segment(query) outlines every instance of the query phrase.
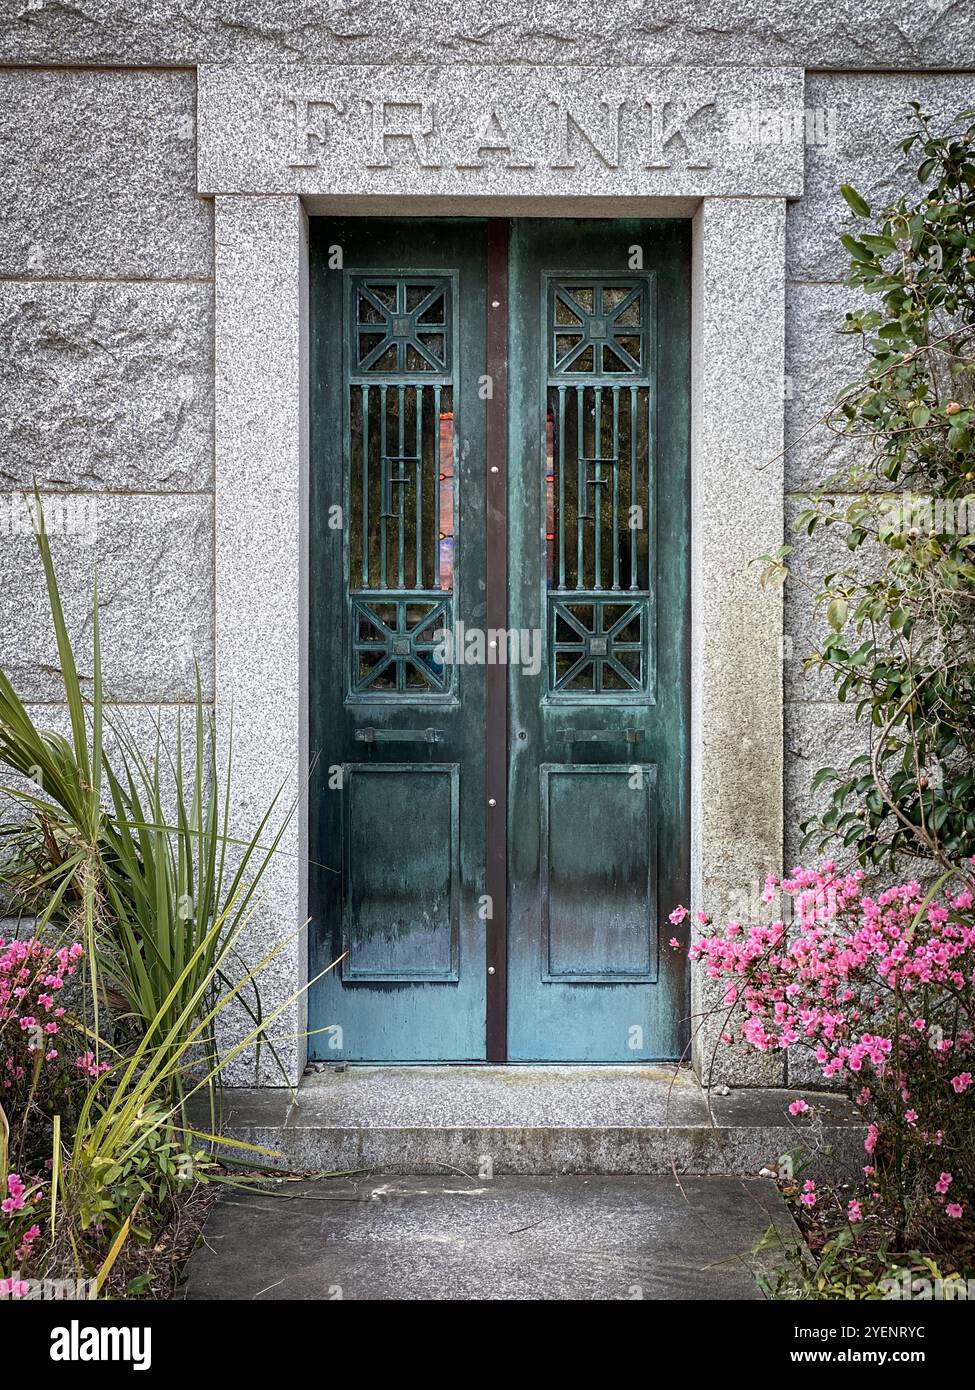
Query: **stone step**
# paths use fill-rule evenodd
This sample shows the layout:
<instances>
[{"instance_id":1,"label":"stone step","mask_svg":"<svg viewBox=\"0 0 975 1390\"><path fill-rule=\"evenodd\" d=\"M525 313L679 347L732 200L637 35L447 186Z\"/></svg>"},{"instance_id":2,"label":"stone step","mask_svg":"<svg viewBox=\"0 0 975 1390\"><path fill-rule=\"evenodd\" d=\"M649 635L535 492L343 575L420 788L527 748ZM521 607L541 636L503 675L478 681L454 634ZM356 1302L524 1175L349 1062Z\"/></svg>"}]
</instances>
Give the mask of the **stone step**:
<instances>
[{"instance_id":1,"label":"stone step","mask_svg":"<svg viewBox=\"0 0 975 1390\"><path fill-rule=\"evenodd\" d=\"M864 1124L845 1096L805 1089L741 1089L722 1095L704 1092L691 1071L680 1067L616 1066L357 1066L307 1075L295 1095L285 1089L225 1090L221 1134L269 1151L260 1162L300 1173L463 1174L469 1176L575 1174L607 1175L668 1173L753 1175L778 1165L781 1156L803 1150L810 1174L847 1167L852 1175L862 1163ZM810 1104L809 1112L793 1118L787 1106L800 1095Z\"/></svg>"}]
</instances>

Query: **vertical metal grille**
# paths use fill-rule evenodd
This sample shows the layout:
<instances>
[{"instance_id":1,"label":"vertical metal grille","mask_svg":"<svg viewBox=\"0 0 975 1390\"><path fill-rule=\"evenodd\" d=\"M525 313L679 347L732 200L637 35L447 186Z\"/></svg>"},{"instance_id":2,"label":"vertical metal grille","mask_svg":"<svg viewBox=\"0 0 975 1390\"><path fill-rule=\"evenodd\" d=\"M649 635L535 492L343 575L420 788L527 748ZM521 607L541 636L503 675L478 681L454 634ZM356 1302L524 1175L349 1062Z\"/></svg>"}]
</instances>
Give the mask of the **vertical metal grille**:
<instances>
[{"instance_id":1,"label":"vertical metal grille","mask_svg":"<svg viewBox=\"0 0 975 1390\"><path fill-rule=\"evenodd\" d=\"M652 490L652 309L650 276L580 281L550 279L548 289L546 432L547 573L549 592L549 692L555 697L645 698L649 687L650 601Z\"/></svg>"},{"instance_id":2,"label":"vertical metal grille","mask_svg":"<svg viewBox=\"0 0 975 1390\"><path fill-rule=\"evenodd\" d=\"M346 446L349 503L348 556L351 620L351 690L365 699L449 694L451 674L436 662L434 631L451 624L454 575L456 496L452 309L453 287L451 276L375 276L352 277L349 288L347 335L348 391Z\"/></svg>"},{"instance_id":3,"label":"vertical metal grille","mask_svg":"<svg viewBox=\"0 0 975 1390\"><path fill-rule=\"evenodd\" d=\"M640 591L648 587L649 543L646 521L649 509L649 475L650 395L648 387L570 385L562 382L549 386L547 403L549 444L549 512L553 519L548 575L551 590Z\"/></svg>"},{"instance_id":4,"label":"vertical metal grille","mask_svg":"<svg viewBox=\"0 0 975 1390\"><path fill-rule=\"evenodd\" d=\"M351 515L350 540L350 570L354 588L395 591L434 588L449 592L453 590L453 550L454 422L451 386L381 385L352 385L349 398Z\"/></svg>"}]
</instances>

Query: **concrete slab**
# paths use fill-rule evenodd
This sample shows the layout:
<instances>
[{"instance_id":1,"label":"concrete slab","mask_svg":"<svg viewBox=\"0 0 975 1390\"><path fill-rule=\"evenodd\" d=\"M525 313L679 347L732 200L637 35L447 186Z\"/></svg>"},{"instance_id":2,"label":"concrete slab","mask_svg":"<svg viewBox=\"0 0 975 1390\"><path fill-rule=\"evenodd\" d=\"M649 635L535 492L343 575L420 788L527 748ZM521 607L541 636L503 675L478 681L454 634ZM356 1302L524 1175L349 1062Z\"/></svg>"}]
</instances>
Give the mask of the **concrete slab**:
<instances>
[{"instance_id":1,"label":"concrete slab","mask_svg":"<svg viewBox=\"0 0 975 1390\"><path fill-rule=\"evenodd\" d=\"M259 1192L225 1191L213 1209L204 1233L205 1245L192 1259L182 1297L192 1300L557 1300L702 1300L761 1299L755 1272L771 1272L798 1234L773 1182L719 1177L677 1180L660 1175L639 1177L501 1177L490 1181L453 1177L411 1177L282 1183ZM760 1254L753 1249L770 1226L775 1237Z\"/></svg>"}]
</instances>

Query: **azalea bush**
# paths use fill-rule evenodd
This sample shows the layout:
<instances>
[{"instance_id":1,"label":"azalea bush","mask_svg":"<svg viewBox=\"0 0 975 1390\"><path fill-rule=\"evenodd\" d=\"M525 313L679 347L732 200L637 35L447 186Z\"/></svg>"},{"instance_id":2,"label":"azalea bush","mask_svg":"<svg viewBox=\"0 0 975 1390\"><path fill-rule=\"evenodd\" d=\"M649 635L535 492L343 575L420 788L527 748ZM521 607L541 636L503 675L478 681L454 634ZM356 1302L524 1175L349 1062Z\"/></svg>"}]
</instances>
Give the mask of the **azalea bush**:
<instances>
[{"instance_id":1,"label":"azalea bush","mask_svg":"<svg viewBox=\"0 0 975 1390\"><path fill-rule=\"evenodd\" d=\"M40 1181L24 1180L18 1172L7 1172L2 1188L3 1199L0 1203L0 1297L17 1299L29 1295L29 1283L24 1277L32 1265L35 1243L42 1234L42 1227L37 1217L41 1215L46 1195L45 1184ZM14 1272L4 1275L8 1269Z\"/></svg>"},{"instance_id":2,"label":"azalea bush","mask_svg":"<svg viewBox=\"0 0 975 1390\"><path fill-rule=\"evenodd\" d=\"M6 1120L0 1142L0 1188L9 1181L21 1190L5 1193L2 1211L10 1218L24 1209L22 1174L50 1162L54 1115L70 1123L80 1111L89 1080L108 1070L108 1062L97 1062L85 1040L86 1036L62 1001L84 953L80 942L55 948L34 937L7 941L0 936L0 1105Z\"/></svg>"},{"instance_id":3,"label":"azalea bush","mask_svg":"<svg viewBox=\"0 0 975 1390\"><path fill-rule=\"evenodd\" d=\"M92 998L82 944L55 946L36 936L0 943L0 1298L28 1297L33 1279L89 1281L97 1292L105 1283L122 1248L130 1238L151 1246L174 1212L177 1199L204 1184L228 1180L209 1152L215 1135L187 1122L184 1100L206 1093L225 1067L249 1049L286 1004L227 1044L210 1071L200 1064L201 1041L212 1034L219 1014L287 944L282 943L222 994L215 989L237 948L241 922L228 929L218 920L196 949L212 963L200 979L195 958L188 959L172 993L184 1001L175 1017L168 998L144 1031L116 1046L94 1032ZM222 1141L248 1162L268 1158L268 1151L239 1141ZM184 998L187 978L196 980L194 991Z\"/></svg>"},{"instance_id":4,"label":"azalea bush","mask_svg":"<svg viewBox=\"0 0 975 1390\"><path fill-rule=\"evenodd\" d=\"M65 1035L72 1031L62 999L64 988L75 974L84 948L77 942L56 949L36 938L6 940L0 936L0 1096L8 1107L16 1107L25 1117L18 1141L18 1152L23 1153L35 1114L48 1114L52 1106L61 1107L70 1095L70 1053L78 1050L78 1036L70 1037L65 1049ZM75 1066L82 1069L95 1068L91 1052L75 1058Z\"/></svg>"},{"instance_id":5,"label":"azalea bush","mask_svg":"<svg viewBox=\"0 0 975 1390\"><path fill-rule=\"evenodd\" d=\"M52 1268L58 1276L65 1271L65 1255L87 1275L90 1254L96 1266L102 1262L105 1247L122 1229L148 1239L148 1228L131 1225L130 1214L142 1198L150 1197L157 1210L164 1209L170 1196L186 1185L206 1179L209 1164L200 1146L189 1156L193 1136L180 1128L176 1115L149 1092L128 1137L137 1140L124 1156L101 1140L97 1128L119 1092L132 1094L132 1079L123 1075L117 1049L99 1043L85 1018L89 997L83 978L84 952L80 942L55 947L35 936L0 943L0 1297L27 1297L31 1279ZM151 1075L151 1057L143 1055L139 1071ZM60 1198L60 1221L53 1218Z\"/></svg>"},{"instance_id":6,"label":"azalea bush","mask_svg":"<svg viewBox=\"0 0 975 1390\"><path fill-rule=\"evenodd\" d=\"M764 893L769 904L780 895L791 910L769 924L706 925L690 951L711 978L722 982L728 1019L723 1042L742 1041L759 1052L803 1050L812 1055L825 1083L845 1082L868 1123L861 1175L846 1203L845 1217L853 1227L872 1226L874 1233L898 1247L950 1252L967 1245L975 1263L975 918L971 873L926 894L914 880L869 895L862 869L841 873L829 861L816 870L797 869L786 879L767 878ZM802 1184L801 1205L813 1209L821 1199L814 1179ZM798 1096L791 1106L793 1115L805 1111L809 1103Z\"/></svg>"},{"instance_id":7,"label":"azalea bush","mask_svg":"<svg viewBox=\"0 0 975 1390\"><path fill-rule=\"evenodd\" d=\"M205 1184L227 1180L209 1152L216 1135L187 1123L184 1100L205 1092L223 1068L252 1046L264 1027L274 1023L284 1004L228 1045L211 1070L199 1067L200 1043L214 1028L219 1013L287 943L281 943L225 993L214 996L214 983L236 948L239 925L224 936L219 922L209 930L222 935L219 944L207 937L196 949L212 957L211 976L201 979L175 1019L170 1017L168 999L142 1035L118 1049L97 1036L90 1025L90 991L78 990L78 1015L57 1002L66 979L85 963L81 944L53 949L36 938L6 943L0 956L5 1004L0 1014L0 1054L6 1079L0 1094L0 1185L7 1189L0 1208L0 1296L25 1297L34 1278L90 1280L97 1292L104 1285L123 1246L131 1238L151 1245L172 1215L177 1198ZM268 1157L270 1152L243 1141L221 1141L250 1162ZM197 961L190 959L184 968L186 978L193 977ZM182 975L174 983L174 995L187 983Z\"/></svg>"}]
</instances>

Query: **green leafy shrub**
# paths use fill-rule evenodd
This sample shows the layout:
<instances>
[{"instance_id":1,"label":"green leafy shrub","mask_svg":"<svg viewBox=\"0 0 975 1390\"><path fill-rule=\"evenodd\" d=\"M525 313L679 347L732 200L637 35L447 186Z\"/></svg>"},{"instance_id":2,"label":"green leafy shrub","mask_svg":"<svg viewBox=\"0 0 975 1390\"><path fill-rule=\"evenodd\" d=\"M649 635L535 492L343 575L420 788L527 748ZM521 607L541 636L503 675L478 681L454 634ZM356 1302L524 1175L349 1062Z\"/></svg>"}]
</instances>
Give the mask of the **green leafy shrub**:
<instances>
[{"instance_id":1,"label":"green leafy shrub","mask_svg":"<svg viewBox=\"0 0 975 1390\"><path fill-rule=\"evenodd\" d=\"M975 285L975 112L965 111L941 134L916 104L901 150L918 155L919 194L873 211L854 189L843 187L847 201L866 226L860 235L841 238L850 256L850 283L876 304L848 314L841 331L860 337L866 357L863 376L841 393L827 423L863 443L862 458L850 469L829 479L796 519L799 532L834 531L851 554L850 565L824 576L815 596L831 629L804 663L829 675L839 700L855 705L856 717L870 726L871 750L846 767L820 768L813 786L832 786L830 808L803 828L820 850L839 841L866 868L895 863L901 854L920 856L948 869L975 853ZM766 565L766 580L785 578L789 546Z\"/></svg>"}]
</instances>

